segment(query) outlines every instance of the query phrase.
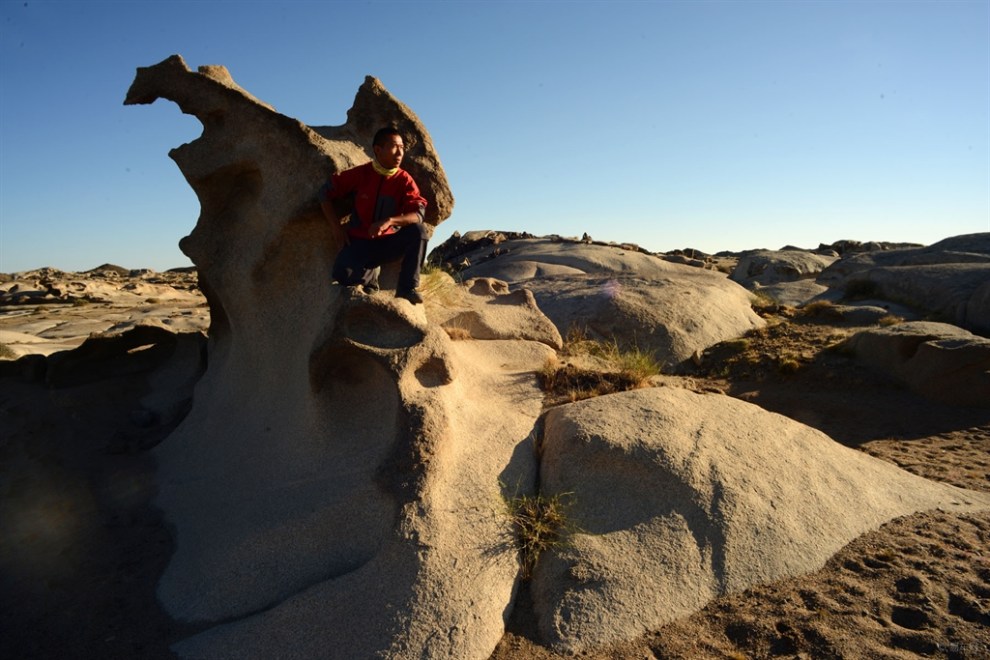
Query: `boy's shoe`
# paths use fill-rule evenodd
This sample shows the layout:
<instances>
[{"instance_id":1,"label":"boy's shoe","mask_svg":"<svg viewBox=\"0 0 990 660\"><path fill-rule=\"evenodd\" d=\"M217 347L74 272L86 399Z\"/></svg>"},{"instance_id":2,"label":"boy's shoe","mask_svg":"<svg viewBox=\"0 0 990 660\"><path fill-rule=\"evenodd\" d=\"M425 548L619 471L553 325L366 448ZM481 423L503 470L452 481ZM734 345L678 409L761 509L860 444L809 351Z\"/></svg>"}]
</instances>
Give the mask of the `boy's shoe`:
<instances>
[{"instance_id":1,"label":"boy's shoe","mask_svg":"<svg viewBox=\"0 0 990 660\"><path fill-rule=\"evenodd\" d=\"M370 294L368 295L374 294L380 291L380 287L376 279L376 281L363 285L363 289L365 293Z\"/></svg>"},{"instance_id":2,"label":"boy's shoe","mask_svg":"<svg viewBox=\"0 0 990 660\"><path fill-rule=\"evenodd\" d=\"M398 290L396 293L396 297L405 299L414 305L423 303L425 299L414 289L412 290Z\"/></svg>"}]
</instances>

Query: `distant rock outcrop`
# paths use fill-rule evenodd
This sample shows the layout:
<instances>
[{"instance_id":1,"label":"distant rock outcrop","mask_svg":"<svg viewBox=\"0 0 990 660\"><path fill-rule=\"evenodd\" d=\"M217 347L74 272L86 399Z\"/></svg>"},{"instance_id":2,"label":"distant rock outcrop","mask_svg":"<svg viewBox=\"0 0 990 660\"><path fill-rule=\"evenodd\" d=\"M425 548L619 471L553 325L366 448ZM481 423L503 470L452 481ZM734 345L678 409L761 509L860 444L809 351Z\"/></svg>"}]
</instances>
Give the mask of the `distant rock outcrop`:
<instances>
[{"instance_id":1,"label":"distant rock outcrop","mask_svg":"<svg viewBox=\"0 0 990 660\"><path fill-rule=\"evenodd\" d=\"M828 244L820 244L818 248L813 251L819 254L838 256L850 256L857 253L914 248L919 248L924 246L920 244L914 243L879 241L863 241L844 239Z\"/></svg>"},{"instance_id":2,"label":"distant rock outcrop","mask_svg":"<svg viewBox=\"0 0 990 660\"><path fill-rule=\"evenodd\" d=\"M816 252L794 248L785 248L780 250L750 250L739 254L737 264L730 274L730 279L768 299L777 303L797 307L826 292L829 288L814 281L820 273L837 259L837 253L831 250L820 250Z\"/></svg>"},{"instance_id":3,"label":"distant rock outcrop","mask_svg":"<svg viewBox=\"0 0 990 660\"><path fill-rule=\"evenodd\" d=\"M764 323L752 310L749 292L717 271L674 263L630 247L548 237L490 232L472 232L443 246L441 259L457 264L462 277L490 277L532 290L539 308L552 320L563 336L576 329L593 338L618 341L622 345L653 353L659 362L673 368L715 343L740 336Z\"/></svg>"},{"instance_id":4,"label":"distant rock outcrop","mask_svg":"<svg viewBox=\"0 0 990 660\"><path fill-rule=\"evenodd\" d=\"M753 289L757 284L762 286L806 279L813 279L836 260L836 258L796 249L775 251L763 250L746 251L740 254L738 264L730 276L731 279Z\"/></svg>"},{"instance_id":5,"label":"distant rock outcrop","mask_svg":"<svg viewBox=\"0 0 990 660\"><path fill-rule=\"evenodd\" d=\"M881 298L910 306L922 313L983 334L990 334L990 233L979 233L948 238L926 247L866 252L841 259L822 272L818 281L849 296Z\"/></svg>"},{"instance_id":6,"label":"distant rock outcrop","mask_svg":"<svg viewBox=\"0 0 990 660\"><path fill-rule=\"evenodd\" d=\"M67 272L46 268L6 275L0 285L0 307L29 306L46 312L39 318L18 314L19 322L9 318L0 332L0 340L8 357L27 355L47 355L76 348L93 336L115 335L139 326L159 326L177 333L203 332L209 324L209 314L197 285L195 273L157 273L151 270L131 271L115 266L103 266L84 273Z\"/></svg>"},{"instance_id":7,"label":"distant rock outcrop","mask_svg":"<svg viewBox=\"0 0 990 660\"><path fill-rule=\"evenodd\" d=\"M548 644L570 654L636 637L701 607L715 596L815 570L847 542L894 517L929 508L968 510L990 507L990 496L922 479L865 454L837 444L819 431L733 398L672 388L655 388L605 396L555 408L547 416L541 471L544 496L571 493L570 522L578 531L537 566L532 589L540 633Z\"/></svg>"}]
</instances>

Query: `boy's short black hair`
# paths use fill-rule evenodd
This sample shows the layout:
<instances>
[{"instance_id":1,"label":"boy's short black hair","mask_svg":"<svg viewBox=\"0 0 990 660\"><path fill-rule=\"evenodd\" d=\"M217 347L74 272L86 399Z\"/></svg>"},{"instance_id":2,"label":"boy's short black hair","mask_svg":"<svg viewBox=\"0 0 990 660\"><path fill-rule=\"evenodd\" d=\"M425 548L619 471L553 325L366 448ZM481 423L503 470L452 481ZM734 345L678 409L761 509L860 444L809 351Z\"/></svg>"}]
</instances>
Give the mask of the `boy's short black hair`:
<instances>
[{"instance_id":1,"label":"boy's short black hair","mask_svg":"<svg viewBox=\"0 0 990 660\"><path fill-rule=\"evenodd\" d=\"M387 137L398 136L405 141L398 129L393 126L388 126L380 129L375 133L372 144L375 146L383 143Z\"/></svg>"}]
</instances>

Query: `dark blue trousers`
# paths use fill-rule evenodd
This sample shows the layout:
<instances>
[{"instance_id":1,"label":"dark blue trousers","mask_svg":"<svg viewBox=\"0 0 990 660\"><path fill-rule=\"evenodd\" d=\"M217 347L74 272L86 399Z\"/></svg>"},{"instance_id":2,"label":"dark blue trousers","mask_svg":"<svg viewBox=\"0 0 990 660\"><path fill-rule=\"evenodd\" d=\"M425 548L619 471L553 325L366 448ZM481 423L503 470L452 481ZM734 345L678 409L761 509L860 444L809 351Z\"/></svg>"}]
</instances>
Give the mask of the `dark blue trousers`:
<instances>
[{"instance_id":1,"label":"dark blue trousers","mask_svg":"<svg viewBox=\"0 0 990 660\"><path fill-rule=\"evenodd\" d=\"M397 291L408 291L416 289L419 285L420 271L426 255L427 238L424 224L420 222L402 227L397 233L375 239L359 239L351 238L349 243L342 248L335 261L331 277L339 283L346 286L361 284L371 284L375 278L374 269L389 262L401 260Z\"/></svg>"}]
</instances>

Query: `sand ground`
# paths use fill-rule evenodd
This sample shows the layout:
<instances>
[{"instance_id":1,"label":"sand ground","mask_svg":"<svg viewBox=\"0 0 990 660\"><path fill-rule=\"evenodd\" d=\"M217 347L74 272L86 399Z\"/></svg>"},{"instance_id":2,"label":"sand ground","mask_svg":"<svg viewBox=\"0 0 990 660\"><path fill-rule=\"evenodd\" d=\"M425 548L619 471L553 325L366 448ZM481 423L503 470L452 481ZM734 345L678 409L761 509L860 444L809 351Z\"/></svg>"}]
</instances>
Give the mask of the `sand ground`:
<instances>
[{"instance_id":1,"label":"sand ground","mask_svg":"<svg viewBox=\"0 0 990 660\"><path fill-rule=\"evenodd\" d=\"M148 450L171 430L134 416L145 387L144 374L164 357L152 351L138 351L121 356L109 369L91 371L56 388L9 370L0 372L0 658L170 658L169 645L196 630L170 620L154 600L155 584L173 550L172 538L152 505L154 468ZM712 602L702 611L621 646L586 654L584 658L827 658L990 657L990 513L963 515L928 512L898 519L852 542L816 573L763 586ZM856 328L782 309L766 313L771 325L747 339L708 352L693 375L668 379L668 385L723 391L817 427L839 442L866 451L916 474L975 490L990 491L990 409L957 408L929 402L864 369L831 347ZM537 642L525 587L508 631L491 658L543 660L560 657Z\"/></svg>"}]
</instances>

